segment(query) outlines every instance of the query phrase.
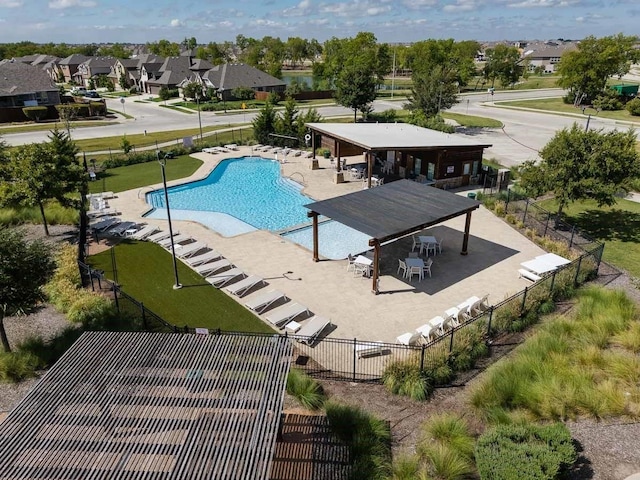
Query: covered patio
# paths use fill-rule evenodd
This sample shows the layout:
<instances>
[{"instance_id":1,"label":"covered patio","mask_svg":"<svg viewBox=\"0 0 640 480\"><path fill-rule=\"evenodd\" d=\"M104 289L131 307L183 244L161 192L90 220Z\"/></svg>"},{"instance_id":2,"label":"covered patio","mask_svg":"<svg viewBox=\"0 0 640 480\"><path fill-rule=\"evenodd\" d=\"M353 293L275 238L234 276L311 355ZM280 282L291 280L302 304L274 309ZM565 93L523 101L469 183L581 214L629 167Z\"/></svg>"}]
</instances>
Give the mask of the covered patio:
<instances>
[{"instance_id":1,"label":"covered patio","mask_svg":"<svg viewBox=\"0 0 640 480\"><path fill-rule=\"evenodd\" d=\"M442 190L407 180L400 180L372 189L368 189L306 205L309 210L308 215L313 220L313 261L319 262L318 217L322 215L371 236L369 244L374 250L373 260L372 293L379 294L380 248L382 244L389 243L459 216L466 215L465 226L461 244L461 255L467 255L472 212L479 208L480 202Z\"/></svg>"}]
</instances>

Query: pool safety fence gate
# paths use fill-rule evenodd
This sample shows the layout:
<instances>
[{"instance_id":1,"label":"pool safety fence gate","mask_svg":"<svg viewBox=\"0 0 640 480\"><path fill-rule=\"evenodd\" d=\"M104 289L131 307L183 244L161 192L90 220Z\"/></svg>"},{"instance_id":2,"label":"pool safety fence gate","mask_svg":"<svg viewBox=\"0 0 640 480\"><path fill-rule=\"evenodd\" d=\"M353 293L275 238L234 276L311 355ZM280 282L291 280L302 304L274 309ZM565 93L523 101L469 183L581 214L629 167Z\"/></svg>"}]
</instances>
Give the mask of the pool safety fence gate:
<instances>
[{"instance_id":1,"label":"pool safety fence gate","mask_svg":"<svg viewBox=\"0 0 640 480\"><path fill-rule=\"evenodd\" d=\"M375 339L346 339L320 336L316 339L283 333L271 334L214 330L172 325L142 303L126 293L115 283L103 277L103 272L92 268L84 263L79 264L84 284L112 295L118 313L127 319L133 328L146 331L195 333L219 335L247 336L280 335L291 339L294 344L294 366L317 378L362 382L380 382L387 367L395 362L409 362L428 374L445 365L472 368L473 360L465 362L465 358L473 356L474 343L482 342L490 346L499 336L523 330L532 322L531 315L536 315L542 304L549 301L556 301L570 296L575 287L597 276L604 246L599 243L569 263L560 267L519 292L479 313L424 345L410 346L382 342Z\"/></svg>"}]
</instances>

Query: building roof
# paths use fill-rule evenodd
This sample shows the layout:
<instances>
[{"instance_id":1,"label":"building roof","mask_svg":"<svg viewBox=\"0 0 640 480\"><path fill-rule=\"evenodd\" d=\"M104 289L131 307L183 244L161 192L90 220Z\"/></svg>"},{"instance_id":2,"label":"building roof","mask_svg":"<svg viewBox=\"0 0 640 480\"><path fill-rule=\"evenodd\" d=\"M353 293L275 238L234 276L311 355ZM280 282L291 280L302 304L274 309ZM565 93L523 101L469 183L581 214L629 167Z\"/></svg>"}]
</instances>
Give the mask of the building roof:
<instances>
[{"instance_id":1,"label":"building roof","mask_svg":"<svg viewBox=\"0 0 640 480\"><path fill-rule=\"evenodd\" d=\"M363 150L423 150L442 149L454 147L466 147L487 148L492 144L479 143L465 138L457 134L449 134L409 124L399 123L307 123L306 126L317 132L363 148Z\"/></svg>"},{"instance_id":2,"label":"building roof","mask_svg":"<svg viewBox=\"0 0 640 480\"><path fill-rule=\"evenodd\" d=\"M90 58L92 58L91 57L80 54L73 54L66 57L59 62L59 65L79 65L79 64L84 62Z\"/></svg>"},{"instance_id":3,"label":"building roof","mask_svg":"<svg viewBox=\"0 0 640 480\"><path fill-rule=\"evenodd\" d=\"M0 96L12 96L47 91L57 91L58 89L48 74L39 66L34 66L24 63L11 61L0 64Z\"/></svg>"},{"instance_id":4,"label":"building roof","mask_svg":"<svg viewBox=\"0 0 640 480\"><path fill-rule=\"evenodd\" d=\"M403 179L380 186L305 205L307 209L346 225L383 243L413 233L479 208L479 202L447 191L408 180Z\"/></svg>"},{"instance_id":5,"label":"building roof","mask_svg":"<svg viewBox=\"0 0 640 480\"><path fill-rule=\"evenodd\" d=\"M250 88L285 86L285 82L270 75L254 67L241 63L228 63L215 66L204 73L202 77L210 83L214 88L218 89L222 88L226 90L230 90L241 87Z\"/></svg>"},{"instance_id":6,"label":"building roof","mask_svg":"<svg viewBox=\"0 0 640 480\"><path fill-rule=\"evenodd\" d=\"M127 479L210 478L267 480L281 415L286 379L291 361L292 345L285 336L204 335L127 332L87 332L72 346L0 425L0 477L28 479L57 478Z\"/></svg>"}]
</instances>

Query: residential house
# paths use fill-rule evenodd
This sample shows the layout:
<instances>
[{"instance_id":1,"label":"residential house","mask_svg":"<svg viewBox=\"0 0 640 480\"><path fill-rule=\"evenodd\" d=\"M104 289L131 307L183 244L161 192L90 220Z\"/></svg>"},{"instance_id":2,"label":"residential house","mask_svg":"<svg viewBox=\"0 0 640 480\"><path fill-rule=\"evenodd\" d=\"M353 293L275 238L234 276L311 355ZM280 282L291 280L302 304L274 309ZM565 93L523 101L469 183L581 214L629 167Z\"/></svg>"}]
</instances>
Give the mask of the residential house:
<instances>
[{"instance_id":1,"label":"residential house","mask_svg":"<svg viewBox=\"0 0 640 480\"><path fill-rule=\"evenodd\" d=\"M20 57L15 57L11 60L23 63L39 67L46 71L50 78L55 82L61 82L62 78L62 73L58 66L61 59L58 57L50 55L38 54L33 54Z\"/></svg>"},{"instance_id":2,"label":"residential house","mask_svg":"<svg viewBox=\"0 0 640 480\"><path fill-rule=\"evenodd\" d=\"M285 91L286 87L285 82L266 73L254 67L241 63L228 63L215 66L204 73L199 79L194 77L185 80L181 86L192 81L196 81L203 84L203 90L213 89L217 91L220 98L225 100L232 99L232 91L237 88L249 88L257 92L274 92L281 93Z\"/></svg>"},{"instance_id":3,"label":"residential house","mask_svg":"<svg viewBox=\"0 0 640 480\"><path fill-rule=\"evenodd\" d=\"M560 61L563 54L568 51L574 50L578 47L576 42L541 42L537 43L528 44L522 55L522 60L526 62L528 66L528 70L532 72L538 69L544 73L550 74L556 72L556 66Z\"/></svg>"},{"instance_id":4,"label":"residential house","mask_svg":"<svg viewBox=\"0 0 640 480\"><path fill-rule=\"evenodd\" d=\"M89 57L88 59L78 65L78 69L73 78L76 83L83 86L88 87L91 80L96 80L99 75L108 76L111 72L113 67L118 59L114 57Z\"/></svg>"},{"instance_id":5,"label":"residential house","mask_svg":"<svg viewBox=\"0 0 640 480\"><path fill-rule=\"evenodd\" d=\"M73 81L74 75L77 73L79 65L89 59L90 57L80 54L73 54L61 60L58 64L58 66L62 74L63 81L68 83Z\"/></svg>"},{"instance_id":6,"label":"residential house","mask_svg":"<svg viewBox=\"0 0 640 480\"><path fill-rule=\"evenodd\" d=\"M14 61L10 61L0 64L0 122L21 121L26 120L21 108L31 106L44 106L49 107L49 115L52 117L57 115L54 106L60 104L60 94L58 88L46 72L40 67Z\"/></svg>"},{"instance_id":7,"label":"residential house","mask_svg":"<svg viewBox=\"0 0 640 480\"><path fill-rule=\"evenodd\" d=\"M170 89L177 88L179 84L185 80L202 74L212 68L212 64L208 61L187 56L179 56L175 57L167 57L165 61L158 71L152 74L149 70L145 69L145 73L147 77L144 82L145 92L153 94L158 94L161 88L165 87Z\"/></svg>"},{"instance_id":8,"label":"residential house","mask_svg":"<svg viewBox=\"0 0 640 480\"><path fill-rule=\"evenodd\" d=\"M148 78L147 69L157 73L164 62L165 58L152 54L143 54L129 59L118 59L114 65L109 76L115 85L121 88L120 81L122 74L125 74L129 83L128 88L135 86L139 91L143 91L141 83L144 75L146 81Z\"/></svg>"}]
</instances>

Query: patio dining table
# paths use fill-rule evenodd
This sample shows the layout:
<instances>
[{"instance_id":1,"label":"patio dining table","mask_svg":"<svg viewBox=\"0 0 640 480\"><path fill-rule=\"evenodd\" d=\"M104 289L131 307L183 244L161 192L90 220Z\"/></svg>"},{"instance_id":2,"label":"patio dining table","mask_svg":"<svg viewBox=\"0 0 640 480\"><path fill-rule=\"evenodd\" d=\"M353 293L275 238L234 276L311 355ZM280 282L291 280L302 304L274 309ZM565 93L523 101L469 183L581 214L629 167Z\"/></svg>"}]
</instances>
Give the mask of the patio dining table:
<instances>
[{"instance_id":1,"label":"patio dining table","mask_svg":"<svg viewBox=\"0 0 640 480\"><path fill-rule=\"evenodd\" d=\"M530 260L519 264L526 269L536 274L536 275L540 275L556 270L557 266L552 264L536 258L537 259Z\"/></svg>"},{"instance_id":2,"label":"patio dining table","mask_svg":"<svg viewBox=\"0 0 640 480\"><path fill-rule=\"evenodd\" d=\"M365 273L365 276L369 276L371 272L373 264L373 259L370 258L366 256L360 255L359 255L355 258L354 263L356 265L360 265Z\"/></svg>"},{"instance_id":3,"label":"patio dining table","mask_svg":"<svg viewBox=\"0 0 640 480\"><path fill-rule=\"evenodd\" d=\"M420 254L422 254L423 250L426 250L428 255L429 247L429 245L435 245L438 243L437 239L433 236L426 236L420 235L422 236L418 236L418 238L420 242Z\"/></svg>"},{"instance_id":4,"label":"patio dining table","mask_svg":"<svg viewBox=\"0 0 640 480\"><path fill-rule=\"evenodd\" d=\"M424 261L420 258L407 258L405 259L405 263L407 266L409 272L412 268L420 268L419 280L422 280L424 277L423 268L424 270Z\"/></svg>"}]
</instances>

